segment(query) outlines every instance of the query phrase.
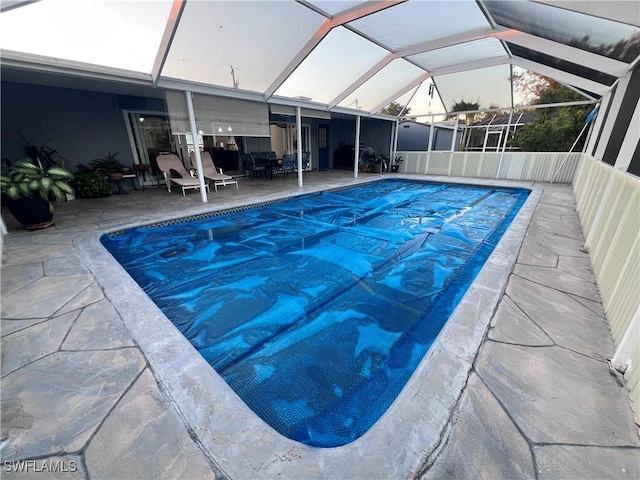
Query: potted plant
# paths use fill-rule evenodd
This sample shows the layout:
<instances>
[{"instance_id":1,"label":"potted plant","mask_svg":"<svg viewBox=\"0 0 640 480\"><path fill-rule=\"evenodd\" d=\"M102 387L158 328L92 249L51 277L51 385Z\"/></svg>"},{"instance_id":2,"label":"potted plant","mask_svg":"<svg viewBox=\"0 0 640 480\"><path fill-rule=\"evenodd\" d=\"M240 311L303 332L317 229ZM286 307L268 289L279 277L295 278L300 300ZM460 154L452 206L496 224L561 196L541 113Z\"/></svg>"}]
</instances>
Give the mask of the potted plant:
<instances>
[{"instance_id":1,"label":"potted plant","mask_svg":"<svg viewBox=\"0 0 640 480\"><path fill-rule=\"evenodd\" d=\"M118 161L117 157L119 153L118 152L112 153L108 151L105 156L95 159L90 163L90 167L94 170L102 173L113 180L121 180L123 175L122 171L123 165Z\"/></svg>"},{"instance_id":2,"label":"potted plant","mask_svg":"<svg viewBox=\"0 0 640 480\"><path fill-rule=\"evenodd\" d=\"M388 157L383 154L378 154L374 152L372 160L372 171L375 173L381 173L385 171L388 167Z\"/></svg>"},{"instance_id":3,"label":"potted plant","mask_svg":"<svg viewBox=\"0 0 640 480\"><path fill-rule=\"evenodd\" d=\"M400 165L403 161L403 159L401 156L397 156L394 158L394 162L391 166L391 172L394 173L398 173Z\"/></svg>"},{"instance_id":4,"label":"potted plant","mask_svg":"<svg viewBox=\"0 0 640 480\"><path fill-rule=\"evenodd\" d=\"M65 169L65 158L60 155L57 149L53 148L48 145L52 139L50 138L43 144L39 146L28 141L26 137L20 132L18 132L24 141L26 145L24 148L25 153L33 162L40 161L44 167L59 166Z\"/></svg>"},{"instance_id":5,"label":"potted plant","mask_svg":"<svg viewBox=\"0 0 640 480\"><path fill-rule=\"evenodd\" d=\"M136 172L141 172L139 173L148 172L150 169L151 165L149 164L133 164L133 166Z\"/></svg>"},{"instance_id":6,"label":"potted plant","mask_svg":"<svg viewBox=\"0 0 640 480\"><path fill-rule=\"evenodd\" d=\"M101 172L90 168L82 164L79 164L73 182L73 186L78 197L83 198L97 198L110 196L113 192L112 188L104 174Z\"/></svg>"},{"instance_id":7,"label":"potted plant","mask_svg":"<svg viewBox=\"0 0 640 480\"><path fill-rule=\"evenodd\" d=\"M58 166L44 167L39 158L34 161L27 159L21 160L14 165L8 167L6 172L0 178L0 188L5 197L5 202L11 214L28 230L44 229L53 225L53 200L66 201L66 194L72 194L73 190L69 182L73 177L72 173Z\"/></svg>"}]
</instances>

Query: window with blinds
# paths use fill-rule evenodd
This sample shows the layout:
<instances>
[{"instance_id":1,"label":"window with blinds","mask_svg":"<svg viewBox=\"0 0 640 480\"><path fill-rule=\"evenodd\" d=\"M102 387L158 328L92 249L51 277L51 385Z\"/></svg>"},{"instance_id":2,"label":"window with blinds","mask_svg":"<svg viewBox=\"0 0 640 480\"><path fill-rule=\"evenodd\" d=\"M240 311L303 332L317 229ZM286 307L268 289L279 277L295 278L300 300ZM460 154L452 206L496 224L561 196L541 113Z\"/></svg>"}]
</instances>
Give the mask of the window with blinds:
<instances>
[{"instance_id":1,"label":"window with blinds","mask_svg":"<svg viewBox=\"0 0 640 480\"><path fill-rule=\"evenodd\" d=\"M197 130L205 135L262 136L269 137L269 125L268 106L264 103L246 100L193 93L193 101ZM190 133L190 129L185 95L184 92L167 90L165 94L171 127L173 134L183 134Z\"/></svg>"}]
</instances>

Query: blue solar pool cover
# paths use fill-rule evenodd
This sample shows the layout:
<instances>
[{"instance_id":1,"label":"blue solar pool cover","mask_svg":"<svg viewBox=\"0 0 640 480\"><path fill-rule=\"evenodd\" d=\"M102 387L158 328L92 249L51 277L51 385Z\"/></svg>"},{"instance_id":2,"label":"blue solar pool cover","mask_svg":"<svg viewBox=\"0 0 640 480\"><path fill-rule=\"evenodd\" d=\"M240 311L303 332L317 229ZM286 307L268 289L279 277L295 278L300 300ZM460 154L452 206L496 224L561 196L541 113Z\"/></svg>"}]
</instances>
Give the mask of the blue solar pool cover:
<instances>
[{"instance_id":1,"label":"blue solar pool cover","mask_svg":"<svg viewBox=\"0 0 640 480\"><path fill-rule=\"evenodd\" d=\"M306 444L323 447L343 446L361 436L380 418L402 389L530 192L526 190L429 183L394 179L290 199L270 205L166 226L141 227L101 237L105 246L207 361L255 413L281 434Z\"/></svg>"}]
</instances>

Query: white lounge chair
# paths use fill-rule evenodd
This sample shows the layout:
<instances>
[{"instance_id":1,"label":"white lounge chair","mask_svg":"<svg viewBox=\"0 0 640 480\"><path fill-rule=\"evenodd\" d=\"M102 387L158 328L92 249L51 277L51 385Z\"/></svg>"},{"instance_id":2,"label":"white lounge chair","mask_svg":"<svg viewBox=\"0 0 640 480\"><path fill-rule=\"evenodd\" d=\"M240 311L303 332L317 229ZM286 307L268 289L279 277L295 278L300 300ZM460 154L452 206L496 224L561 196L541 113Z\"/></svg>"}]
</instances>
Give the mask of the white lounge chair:
<instances>
[{"instance_id":1,"label":"white lounge chair","mask_svg":"<svg viewBox=\"0 0 640 480\"><path fill-rule=\"evenodd\" d=\"M171 183L175 184L181 187L183 196L185 196L185 190L190 189L200 189L200 182L189 174L178 157L173 154L162 154L157 156L156 160L159 168L163 174L169 192L171 192ZM209 185L205 183L205 187L209 192Z\"/></svg>"},{"instance_id":2,"label":"white lounge chair","mask_svg":"<svg viewBox=\"0 0 640 480\"><path fill-rule=\"evenodd\" d=\"M231 176L224 174L221 168L217 169L208 151L200 151L203 172L203 176L208 180L213 182L215 191L217 192L217 186L226 186L235 184L237 190L238 186L237 180ZM197 169L197 165L195 156L195 152L191 151L190 154L190 159L192 168Z\"/></svg>"}]
</instances>

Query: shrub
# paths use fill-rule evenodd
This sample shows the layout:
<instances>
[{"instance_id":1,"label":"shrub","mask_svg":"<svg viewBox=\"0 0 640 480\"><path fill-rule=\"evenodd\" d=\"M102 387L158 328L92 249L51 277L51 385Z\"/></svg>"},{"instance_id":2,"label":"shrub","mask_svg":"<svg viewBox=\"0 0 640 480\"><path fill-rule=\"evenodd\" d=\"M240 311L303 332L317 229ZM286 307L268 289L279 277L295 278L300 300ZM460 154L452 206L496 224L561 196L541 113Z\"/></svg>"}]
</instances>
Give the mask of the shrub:
<instances>
[{"instance_id":1,"label":"shrub","mask_svg":"<svg viewBox=\"0 0 640 480\"><path fill-rule=\"evenodd\" d=\"M113 192L112 188L108 180L102 172L86 169L80 169L76 175L73 184L76 192L76 196L80 198L97 198L110 196Z\"/></svg>"}]
</instances>

